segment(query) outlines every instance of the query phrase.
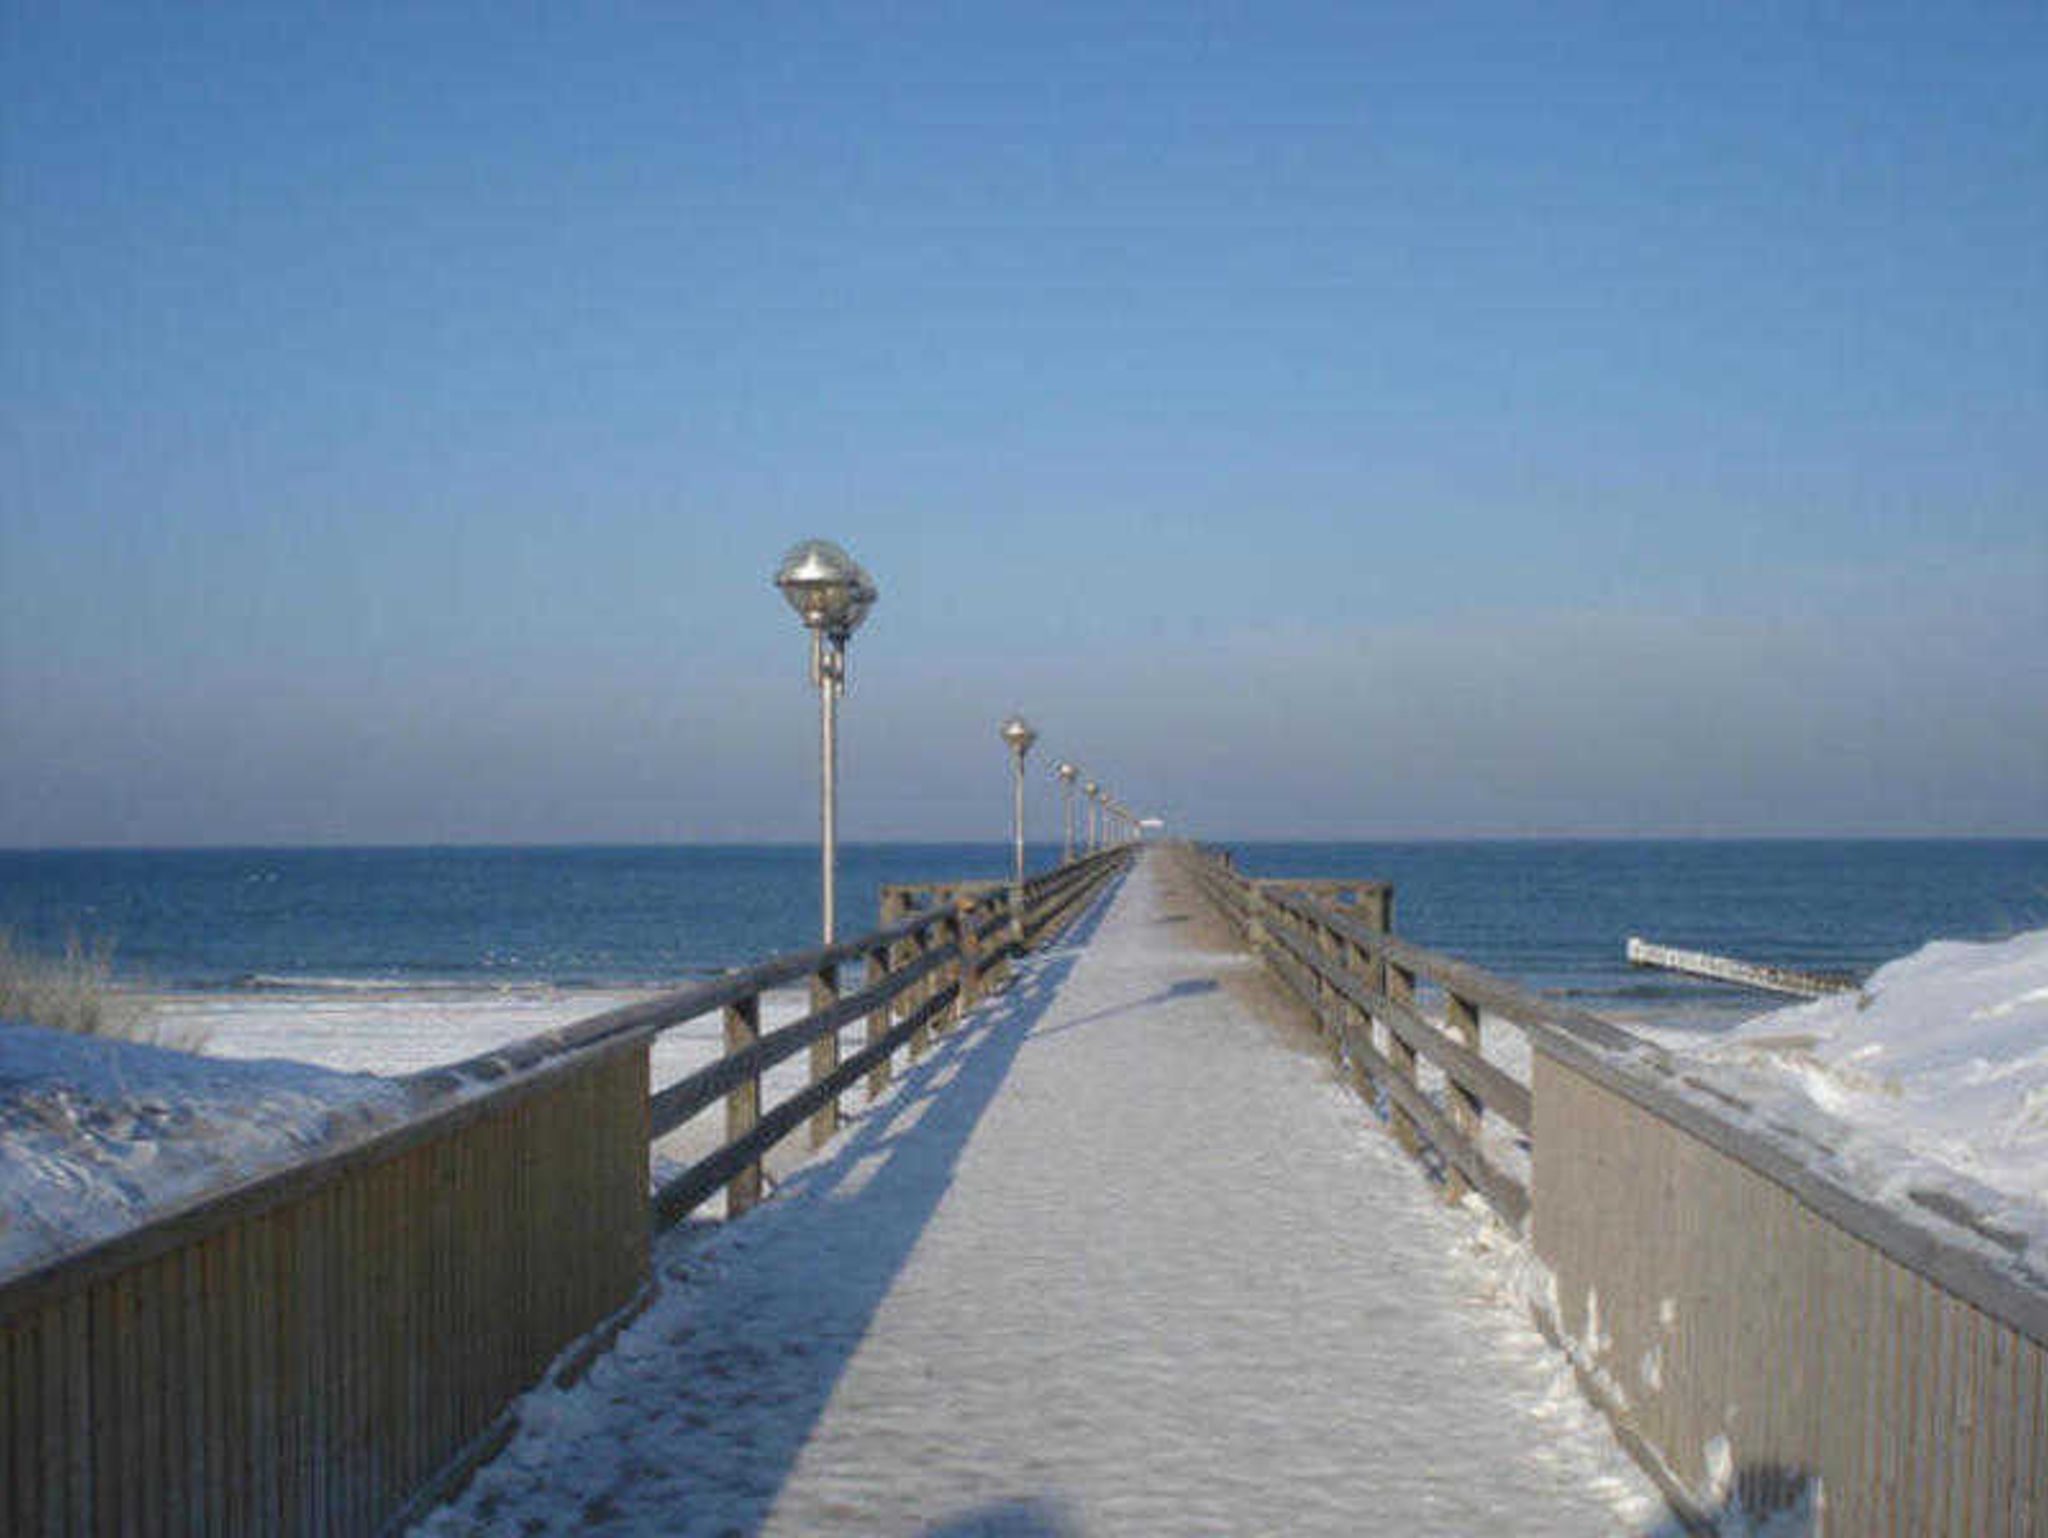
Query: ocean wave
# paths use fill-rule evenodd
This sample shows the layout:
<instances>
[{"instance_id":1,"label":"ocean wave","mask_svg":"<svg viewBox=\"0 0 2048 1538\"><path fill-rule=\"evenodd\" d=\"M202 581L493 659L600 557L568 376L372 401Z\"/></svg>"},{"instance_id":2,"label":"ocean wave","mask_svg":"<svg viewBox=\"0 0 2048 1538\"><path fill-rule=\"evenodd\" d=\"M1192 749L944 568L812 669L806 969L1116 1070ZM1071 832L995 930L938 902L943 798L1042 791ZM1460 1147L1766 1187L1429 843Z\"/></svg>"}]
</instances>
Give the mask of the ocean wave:
<instances>
[{"instance_id":1,"label":"ocean wave","mask_svg":"<svg viewBox=\"0 0 2048 1538\"><path fill-rule=\"evenodd\" d=\"M397 977L359 977L249 973L237 975L227 985L236 991L340 994L470 990L491 986L487 982Z\"/></svg>"},{"instance_id":2,"label":"ocean wave","mask_svg":"<svg viewBox=\"0 0 2048 1538\"><path fill-rule=\"evenodd\" d=\"M509 977L501 975L360 976L244 973L225 980L204 978L189 985L197 990L268 994L363 996L401 994L467 995L498 994L509 996L555 993L567 994L671 989L724 976L729 968L707 966L684 969L674 976L653 978L577 975L554 977Z\"/></svg>"}]
</instances>

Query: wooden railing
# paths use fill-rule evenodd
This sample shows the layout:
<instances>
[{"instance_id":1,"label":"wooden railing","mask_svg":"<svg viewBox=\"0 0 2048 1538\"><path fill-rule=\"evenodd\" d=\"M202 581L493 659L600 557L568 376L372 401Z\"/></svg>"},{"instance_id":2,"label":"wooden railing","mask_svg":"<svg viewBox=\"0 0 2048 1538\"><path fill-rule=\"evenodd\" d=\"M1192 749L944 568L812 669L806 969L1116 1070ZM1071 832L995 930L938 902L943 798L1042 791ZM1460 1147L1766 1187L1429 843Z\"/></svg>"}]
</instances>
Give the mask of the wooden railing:
<instances>
[{"instance_id":1,"label":"wooden railing","mask_svg":"<svg viewBox=\"0 0 2048 1538\"><path fill-rule=\"evenodd\" d=\"M1392 892L1384 883L1245 879L1216 854L1190 851L1186 857L1199 884L1241 926L1251 946L1314 1013L1322 1030L1369 1098L1384 1101L1391 1132L1407 1151L1439 1161L1450 1197L1476 1191L1509 1226L1521 1229L1530 1211L1526 1155L1533 1128L1530 1086L1486 1056L1481 1032L1487 1027L1566 1033L1607 1051L1655 1054L1655 1049L1597 1017L1543 1000L1465 963L1426 950L1391 934ZM1423 1084L1423 1064L1442 1077L1442 1094L1432 1094ZM1425 1010L1425 989L1440 996L1441 1020Z\"/></svg>"},{"instance_id":2,"label":"wooden railing","mask_svg":"<svg viewBox=\"0 0 2048 1538\"><path fill-rule=\"evenodd\" d=\"M760 1198L762 1157L808 1121L815 1138L835 1127L841 1097L864 1077L879 1091L897 1050L914 1051L993 986L1022 949L1060 931L1130 862L1123 848L941 906L916 906L912 889L884 900L892 919L870 936L784 957L411 1078L412 1116L0 1283L0 1533L369 1534L400 1523L507 1434L506 1404L550 1370L573 1375L646 1294L650 1251L649 1148L655 1138L722 1106L724 1140L653 1193L652 1220L673 1222L724 1189L734 1212ZM714 1012L724 1018L726 1051L715 1061L650 1094L649 1047L662 1032ZM760 1030L763 993L798 982L812 989L808 1013L778 1030ZM763 1074L808 1048L810 1081L777 1105L762 1107ZM841 1060L840 1033L864 1022L865 1041ZM841 986L854 963L866 969L856 989Z\"/></svg>"},{"instance_id":3,"label":"wooden railing","mask_svg":"<svg viewBox=\"0 0 2048 1538\"><path fill-rule=\"evenodd\" d=\"M648 1275L646 1050L630 1042L593 1044L532 1065L476 1095L443 1097L407 1121L219 1194L0 1285L0 1530L10 1534L376 1532L459 1452L489 1431L505 1403L535 1383L565 1346L631 1305Z\"/></svg>"},{"instance_id":4,"label":"wooden railing","mask_svg":"<svg viewBox=\"0 0 2048 1538\"><path fill-rule=\"evenodd\" d=\"M428 1097L458 1092L563 1053L629 1040L646 1046L666 1032L716 1013L723 1019L725 1052L716 1060L651 1093L648 1124L650 1142L669 1136L707 1112L723 1106L726 1138L714 1151L677 1173L655 1192L656 1220L671 1225L724 1191L731 1216L761 1199L763 1156L808 1122L813 1144L827 1140L839 1126L841 1098L865 1077L872 1095L887 1086L896 1051L921 1052L933 1031L942 1029L1005 977L1012 958L1065 924L1107 880L1129 866L1129 849L1100 852L1016 885L984 882L883 889L884 926L873 933L814 950L785 954L701 985L617 1009L485 1054L415 1076L411 1085ZM763 996L796 983L808 987L810 1008L800 1019L763 1033ZM764 1076L778 1064L809 1050L808 1082L777 1105L763 1105ZM864 1022L866 1041L850 1056L843 1056L842 1031ZM862 968L859 987L848 990L848 972ZM919 900L939 893L951 900L939 904Z\"/></svg>"},{"instance_id":5,"label":"wooden railing","mask_svg":"<svg viewBox=\"0 0 2048 1538\"><path fill-rule=\"evenodd\" d=\"M2048 1535L2048 1282L2020 1240L1949 1186L1911 1182L1889 1201L1844 1178L1830 1135L1774 1119L1732 1087L1600 1018L1532 995L1476 968L1404 941L1288 882L1246 881L1222 856L1183 853L1199 883L1309 1008L1407 1147L1443 1176L1448 1193L1476 1190L1513 1228L1526 1229L1549 1284L1530 1304L1538 1323L1569 1353L1581 1383L1687 1522L1706 1533L1720 1517L1824 1504L1826 1531L1878 1535ZM1529 1075L1520 1079L1485 1055L1481 1027L1509 1026L1527 1038ZM1440 1084L1422 1083L1418 1062L1441 1072Z\"/></svg>"}]
</instances>

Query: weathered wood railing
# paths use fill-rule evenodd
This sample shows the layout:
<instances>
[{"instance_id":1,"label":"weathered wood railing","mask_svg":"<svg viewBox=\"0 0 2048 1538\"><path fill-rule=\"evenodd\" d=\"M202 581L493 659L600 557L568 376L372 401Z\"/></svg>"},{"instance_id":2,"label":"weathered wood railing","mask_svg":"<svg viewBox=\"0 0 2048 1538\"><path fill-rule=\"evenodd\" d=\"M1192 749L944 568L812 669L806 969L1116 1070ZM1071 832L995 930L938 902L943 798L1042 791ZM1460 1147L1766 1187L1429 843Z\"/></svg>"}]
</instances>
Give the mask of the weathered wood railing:
<instances>
[{"instance_id":1,"label":"weathered wood railing","mask_svg":"<svg viewBox=\"0 0 2048 1538\"><path fill-rule=\"evenodd\" d=\"M1245 879L1214 854L1188 855L1197 882L1240 924L1252 946L1315 1014L1322 1029L1369 1099L1384 1100L1390 1130L1406 1150L1438 1161L1451 1197L1477 1192L1510 1226L1520 1229L1530 1212L1526 1152L1533 1126L1530 1087L1484 1054L1482 1025L1559 1030L1583 1036L1603 1050L1655 1050L1598 1018L1530 995L1478 969L1404 941L1391 933L1392 893L1383 883ZM1422 1007L1426 987L1441 994L1443 1018L1436 1021ZM1424 1063L1442 1080L1442 1095L1431 1094L1422 1080Z\"/></svg>"},{"instance_id":2,"label":"weathered wood railing","mask_svg":"<svg viewBox=\"0 0 2048 1538\"><path fill-rule=\"evenodd\" d=\"M808 1121L816 1138L836 1126L840 1097L863 1077L881 1089L897 1050L915 1050L993 985L1018 951L1068 924L1131 858L1122 848L945 905L901 909L873 935L786 957L580 1022L408 1080L417 1109L406 1118L0 1284L0 1533L372 1534L400 1521L505 1433L504 1406L549 1370L572 1374L646 1291L652 1219L673 1222L724 1188L736 1212L760 1198L762 1157ZM649 1047L660 1033L715 1012L724 1017L726 1050L717 1060L650 1094ZM649 1196L650 1142L722 1103L725 1140ZM759 1028L765 991L808 982L812 1007L800 1020L765 1033ZM762 1075L809 1047L811 1079L775 1107L762 1107ZM861 1023L866 1040L842 1061L840 1033ZM842 969L864 966L859 988L842 991Z\"/></svg>"},{"instance_id":3,"label":"weathered wood railing","mask_svg":"<svg viewBox=\"0 0 2048 1538\"><path fill-rule=\"evenodd\" d=\"M1414 946L1282 882L1246 881L1224 858L1191 850L1183 855L1201 885L1308 1007L1387 1111L1393 1132L1443 1174L1450 1193L1475 1188L1512 1227L1525 1225L1551 1285L1531 1303L1539 1323L1569 1351L1582 1383L1685 1518L1705 1531L1718 1515L1767 1512L1804 1500L1824 1505L1826 1531L1864 1535L2048 1535L2048 1280L2024 1261L2024 1245L1947 1189L1912 1186L1888 1202L1844 1177L1828 1140L1774 1121L1734 1089L1606 1021L1526 993L1471 966ZM1526 1082L1482 1055L1481 1023L1519 1028L1531 1048ZM1523 1151L1530 1174L1521 1181L1495 1156L1505 1146ZM1440 994L1441 1022L1416 1005L1422 982ZM1443 1074L1433 1093L1414 1072L1419 1058ZM1495 1117L1512 1130L1505 1140L1486 1136Z\"/></svg>"},{"instance_id":4,"label":"weathered wood railing","mask_svg":"<svg viewBox=\"0 0 2048 1538\"><path fill-rule=\"evenodd\" d=\"M642 1043L604 1041L536 1063L473 1095L440 1097L408 1120L178 1211L0 1286L0 1530L11 1534L376 1532L577 1338L632 1303L647 1274L647 1054Z\"/></svg>"}]
</instances>

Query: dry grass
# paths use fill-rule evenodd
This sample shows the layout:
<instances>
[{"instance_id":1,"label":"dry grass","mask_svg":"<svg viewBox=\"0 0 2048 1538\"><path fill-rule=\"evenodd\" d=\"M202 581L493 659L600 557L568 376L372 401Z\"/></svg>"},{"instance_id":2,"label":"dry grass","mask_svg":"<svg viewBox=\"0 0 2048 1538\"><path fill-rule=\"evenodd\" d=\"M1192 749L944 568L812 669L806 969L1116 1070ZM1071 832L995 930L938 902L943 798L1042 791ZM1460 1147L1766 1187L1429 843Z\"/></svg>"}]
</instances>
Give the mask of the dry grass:
<instances>
[{"instance_id":1,"label":"dry grass","mask_svg":"<svg viewBox=\"0 0 2048 1538\"><path fill-rule=\"evenodd\" d=\"M21 1021L80 1034L152 1042L161 1039L148 1001L116 989L111 982L111 950L106 944L87 949L74 936L61 959L43 956L18 947L9 931L0 928L0 1019Z\"/></svg>"}]
</instances>

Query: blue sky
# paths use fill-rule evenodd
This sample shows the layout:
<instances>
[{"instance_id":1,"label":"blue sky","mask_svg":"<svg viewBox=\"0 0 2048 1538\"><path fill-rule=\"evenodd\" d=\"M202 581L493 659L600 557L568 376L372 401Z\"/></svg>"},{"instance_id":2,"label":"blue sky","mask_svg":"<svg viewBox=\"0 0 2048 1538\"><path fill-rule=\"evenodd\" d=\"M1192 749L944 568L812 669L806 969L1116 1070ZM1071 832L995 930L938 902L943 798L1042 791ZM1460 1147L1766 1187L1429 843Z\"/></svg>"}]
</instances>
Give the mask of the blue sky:
<instances>
[{"instance_id":1,"label":"blue sky","mask_svg":"<svg viewBox=\"0 0 2048 1538\"><path fill-rule=\"evenodd\" d=\"M1009 805L996 721L1013 708L1136 805L1204 837L2048 833L2048 13L2038 6L790 6L54 7L0 0L0 844L809 838L813 729L798 631L767 582L781 549L813 534L842 540L878 577L883 598L855 646L843 825L850 837L1000 837Z\"/></svg>"}]
</instances>

